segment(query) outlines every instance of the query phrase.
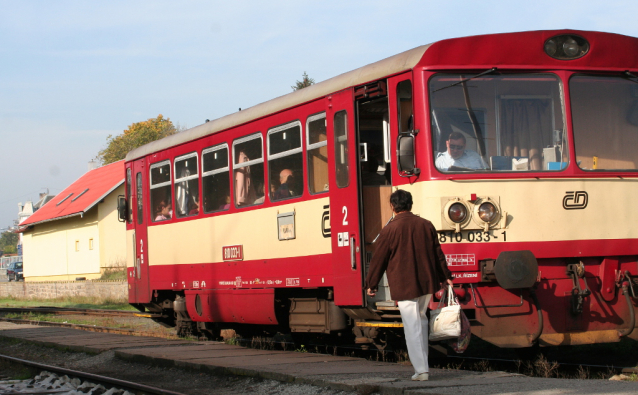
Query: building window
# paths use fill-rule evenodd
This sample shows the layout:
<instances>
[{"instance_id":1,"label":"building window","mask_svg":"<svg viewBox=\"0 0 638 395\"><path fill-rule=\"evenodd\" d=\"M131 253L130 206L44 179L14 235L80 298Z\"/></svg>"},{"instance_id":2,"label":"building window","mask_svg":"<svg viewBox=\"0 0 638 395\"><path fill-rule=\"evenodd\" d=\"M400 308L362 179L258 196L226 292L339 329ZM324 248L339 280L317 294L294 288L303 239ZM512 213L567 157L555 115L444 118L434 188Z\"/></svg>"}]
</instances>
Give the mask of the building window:
<instances>
[{"instance_id":1,"label":"building window","mask_svg":"<svg viewBox=\"0 0 638 395\"><path fill-rule=\"evenodd\" d=\"M177 217L181 217L198 214L200 205L199 192L198 163L197 153L191 153L186 155L176 158L174 163L175 169L175 177L176 213Z\"/></svg>"},{"instance_id":2,"label":"building window","mask_svg":"<svg viewBox=\"0 0 638 395\"><path fill-rule=\"evenodd\" d=\"M75 243L75 251L78 252L79 250L79 240L76 240Z\"/></svg>"},{"instance_id":3,"label":"building window","mask_svg":"<svg viewBox=\"0 0 638 395\"><path fill-rule=\"evenodd\" d=\"M93 238L90 238L88 243L89 249L89 250L93 250Z\"/></svg>"},{"instance_id":4,"label":"building window","mask_svg":"<svg viewBox=\"0 0 638 395\"><path fill-rule=\"evenodd\" d=\"M204 212L208 213L223 210L227 210L230 206L230 181L229 166L228 145L224 143L213 147L207 148L202 151L202 174L203 198Z\"/></svg>"}]
</instances>

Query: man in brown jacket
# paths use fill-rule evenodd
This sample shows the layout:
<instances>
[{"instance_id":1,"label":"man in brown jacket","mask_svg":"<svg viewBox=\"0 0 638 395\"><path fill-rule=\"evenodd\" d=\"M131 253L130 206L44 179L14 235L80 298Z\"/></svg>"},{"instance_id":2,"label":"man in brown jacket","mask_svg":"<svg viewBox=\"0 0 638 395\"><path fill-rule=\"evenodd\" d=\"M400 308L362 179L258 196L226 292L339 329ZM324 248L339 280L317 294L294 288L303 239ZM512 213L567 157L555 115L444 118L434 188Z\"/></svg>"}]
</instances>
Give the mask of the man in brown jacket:
<instances>
[{"instance_id":1,"label":"man in brown jacket","mask_svg":"<svg viewBox=\"0 0 638 395\"><path fill-rule=\"evenodd\" d=\"M447 266L446 258L441 249L436 230L430 221L419 217L410 212L413 204L411 194L403 190L397 190L389 198L395 217L381 232L376 244L376 248L370 264L366 282L368 295L372 296L376 294L379 282L386 271L392 299L397 301L401 313L409 356L416 373L412 376L412 380L427 381L429 373L428 358L428 320L426 313L432 294L441 288L441 283L452 285L452 276Z\"/></svg>"}]
</instances>

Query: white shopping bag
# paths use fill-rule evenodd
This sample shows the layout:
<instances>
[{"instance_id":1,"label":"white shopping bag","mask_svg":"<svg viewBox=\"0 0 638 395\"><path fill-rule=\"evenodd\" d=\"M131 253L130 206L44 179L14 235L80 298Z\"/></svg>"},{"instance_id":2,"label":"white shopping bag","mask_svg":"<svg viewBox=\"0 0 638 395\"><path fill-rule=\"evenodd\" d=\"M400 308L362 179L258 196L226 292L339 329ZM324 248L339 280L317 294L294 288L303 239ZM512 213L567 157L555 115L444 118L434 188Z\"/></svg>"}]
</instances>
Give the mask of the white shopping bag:
<instances>
[{"instance_id":1,"label":"white shopping bag","mask_svg":"<svg viewBox=\"0 0 638 395\"><path fill-rule=\"evenodd\" d=\"M461 306L456 302L452 286L448 285L438 305L437 309L431 311L429 325L429 340L436 341L458 338L461 333Z\"/></svg>"}]
</instances>

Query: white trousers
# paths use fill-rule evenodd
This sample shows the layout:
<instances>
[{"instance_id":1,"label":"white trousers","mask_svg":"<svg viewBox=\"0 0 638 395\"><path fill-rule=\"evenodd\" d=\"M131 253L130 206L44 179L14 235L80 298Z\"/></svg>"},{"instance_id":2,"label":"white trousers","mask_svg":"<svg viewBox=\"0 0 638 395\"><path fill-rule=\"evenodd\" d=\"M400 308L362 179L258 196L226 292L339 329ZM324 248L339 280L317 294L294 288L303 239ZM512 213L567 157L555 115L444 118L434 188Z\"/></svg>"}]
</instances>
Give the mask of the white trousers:
<instances>
[{"instance_id":1,"label":"white trousers","mask_svg":"<svg viewBox=\"0 0 638 395\"><path fill-rule=\"evenodd\" d=\"M415 299L398 301L398 305L402 319L409 357L416 373L420 373L429 372L428 357L428 319L426 314L432 294L428 294Z\"/></svg>"}]
</instances>

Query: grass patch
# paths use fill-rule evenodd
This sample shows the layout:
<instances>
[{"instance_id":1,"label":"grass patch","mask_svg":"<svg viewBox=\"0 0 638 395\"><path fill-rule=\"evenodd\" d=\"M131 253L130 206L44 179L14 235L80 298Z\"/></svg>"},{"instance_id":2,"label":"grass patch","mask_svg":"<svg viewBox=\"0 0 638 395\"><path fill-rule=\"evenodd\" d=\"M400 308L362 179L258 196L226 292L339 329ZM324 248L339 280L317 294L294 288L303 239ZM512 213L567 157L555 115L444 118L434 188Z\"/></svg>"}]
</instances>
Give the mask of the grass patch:
<instances>
[{"instance_id":1,"label":"grass patch","mask_svg":"<svg viewBox=\"0 0 638 395\"><path fill-rule=\"evenodd\" d=\"M20 319L34 321L52 322L59 323L66 323L79 325L102 326L113 328L124 329L124 328L133 329L133 325L121 323L111 317L71 318L67 316L54 315L50 314L32 313L16 314L18 313L9 313L3 316L5 318L16 319Z\"/></svg>"},{"instance_id":2,"label":"grass patch","mask_svg":"<svg viewBox=\"0 0 638 395\"><path fill-rule=\"evenodd\" d=\"M104 269L99 280L108 281L127 281L127 274L126 267L110 267L105 269Z\"/></svg>"},{"instance_id":3,"label":"grass patch","mask_svg":"<svg viewBox=\"0 0 638 395\"><path fill-rule=\"evenodd\" d=\"M39 307L43 306L52 307L65 307L70 308L93 309L131 310L137 310L126 302L107 299L100 300L96 298L86 297L63 297L52 299L31 299L11 297L2 297L0 300L0 307L8 307L12 308L27 307Z\"/></svg>"}]
</instances>

